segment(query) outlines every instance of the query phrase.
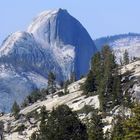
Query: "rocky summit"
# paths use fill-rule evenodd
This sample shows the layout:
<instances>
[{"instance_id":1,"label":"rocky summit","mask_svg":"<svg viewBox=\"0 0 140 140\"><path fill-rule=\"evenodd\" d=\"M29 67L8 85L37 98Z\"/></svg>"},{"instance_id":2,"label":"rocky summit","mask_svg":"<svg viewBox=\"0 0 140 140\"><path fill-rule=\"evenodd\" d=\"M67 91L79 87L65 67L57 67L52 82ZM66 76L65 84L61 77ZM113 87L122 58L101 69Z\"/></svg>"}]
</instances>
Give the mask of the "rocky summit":
<instances>
[{"instance_id":1,"label":"rocky summit","mask_svg":"<svg viewBox=\"0 0 140 140\"><path fill-rule=\"evenodd\" d=\"M0 48L0 110L5 112L9 112L12 104L15 100L19 103L21 103L27 95L31 93L32 90L40 88L45 88L47 85L47 76L49 71L53 71L56 75L57 81L65 80L70 78L71 73L75 73L78 80L82 75L84 75L88 72L90 64L90 60L93 55L97 50L95 46L93 41L86 30L79 21L70 15L67 11L62 9L52 10L43 12L37 16L29 26L27 30L23 32L19 31L11 34L4 40Z\"/></svg>"}]
</instances>

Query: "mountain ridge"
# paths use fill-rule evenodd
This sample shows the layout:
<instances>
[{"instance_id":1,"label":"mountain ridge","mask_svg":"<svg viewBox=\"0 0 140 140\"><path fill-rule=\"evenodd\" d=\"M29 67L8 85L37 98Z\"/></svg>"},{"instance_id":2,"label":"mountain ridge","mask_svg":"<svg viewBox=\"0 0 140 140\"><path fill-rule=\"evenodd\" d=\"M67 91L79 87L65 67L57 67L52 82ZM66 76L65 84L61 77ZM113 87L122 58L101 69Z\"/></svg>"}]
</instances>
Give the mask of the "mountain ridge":
<instances>
[{"instance_id":1,"label":"mountain ridge","mask_svg":"<svg viewBox=\"0 0 140 140\"><path fill-rule=\"evenodd\" d=\"M126 49L128 51L130 59L132 59L136 57L140 57L140 34L136 33L127 33L129 34L124 34L116 35L112 36L104 37L94 40L95 43L98 49L101 50L102 46L107 45L109 45L112 49L114 52L118 62L121 60L119 59L123 59L123 55Z\"/></svg>"},{"instance_id":2,"label":"mountain ridge","mask_svg":"<svg viewBox=\"0 0 140 140\"><path fill-rule=\"evenodd\" d=\"M98 49L99 48L100 50L101 46L102 46L106 44L109 44L111 42L115 41L115 40L124 38L129 37L137 37L135 36L139 37L140 35L140 33L126 33L124 34L111 35L107 36L101 37L95 39L94 41Z\"/></svg>"},{"instance_id":3,"label":"mountain ridge","mask_svg":"<svg viewBox=\"0 0 140 140\"><path fill-rule=\"evenodd\" d=\"M47 88L47 76L50 71L54 72L56 76L58 82L69 79L72 73L74 72L78 80L82 75L86 75L89 69L90 65L90 60L93 55L97 50L95 46L93 41L86 30L79 21L70 15L67 11L62 9L57 10L53 10L39 14L35 19L30 25L27 31L19 31L11 34L4 40L0 49L0 71L1 69L0 78L1 82L0 85L3 89L0 89L0 97L1 95L0 104L0 109L5 112L10 111L11 106L15 100L20 104L29 93L33 90L39 88ZM8 104L5 103L8 97ZM7 98L3 98L6 94Z\"/></svg>"}]
</instances>

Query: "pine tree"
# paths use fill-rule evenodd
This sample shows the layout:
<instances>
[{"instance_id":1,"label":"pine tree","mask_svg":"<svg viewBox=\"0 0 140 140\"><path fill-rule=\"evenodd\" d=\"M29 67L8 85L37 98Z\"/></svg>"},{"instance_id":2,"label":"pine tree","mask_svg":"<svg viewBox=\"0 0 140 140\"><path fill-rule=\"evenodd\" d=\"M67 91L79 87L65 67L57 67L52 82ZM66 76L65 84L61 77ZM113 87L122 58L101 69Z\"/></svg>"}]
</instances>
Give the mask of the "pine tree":
<instances>
[{"instance_id":1,"label":"pine tree","mask_svg":"<svg viewBox=\"0 0 140 140\"><path fill-rule=\"evenodd\" d=\"M87 125L88 139L89 140L104 140L103 127L103 125L101 115L98 115L98 113L96 109L93 113L92 111L92 115L90 119L88 120Z\"/></svg>"},{"instance_id":2,"label":"pine tree","mask_svg":"<svg viewBox=\"0 0 140 140\"><path fill-rule=\"evenodd\" d=\"M83 86L84 92L86 94L91 93L89 92L94 92L96 90L95 83L95 78L92 71L89 71L88 76L87 74L87 78Z\"/></svg>"},{"instance_id":3,"label":"pine tree","mask_svg":"<svg viewBox=\"0 0 140 140\"><path fill-rule=\"evenodd\" d=\"M70 81L68 80L64 82L64 93L65 95L69 93L68 86L70 83Z\"/></svg>"},{"instance_id":4,"label":"pine tree","mask_svg":"<svg viewBox=\"0 0 140 140\"><path fill-rule=\"evenodd\" d=\"M129 55L127 50L126 49L123 55L123 64L125 65L129 64Z\"/></svg>"},{"instance_id":5,"label":"pine tree","mask_svg":"<svg viewBox=\"0 0 140 140\"><path fill-rule=\"evenodd\" d=\"M56 77L54 73L52 72L51 71L48 75L48 90L49 94L53 94L56 90L56 82L55 84Z\"/></svg>"},{"instance_id":6,"label":"pine tree","mask_svg":"<svg viewBox=\"0 0 140 140\"><path fill-rule=\"evenodd\" d=\"M126 120L126 122L124 124L125 135L124 140L140 140L140 105L138 104L137 103L132 111L132 117Z\"/></svg>"},{"instance_id":7,"label":"pine tree","mask_svg":"<svg viewBox=\"0 0 140 140\"><path fill-rule=\"evenodd\" d=\"M102 111L106 111L106 109L112 107L110 106L113 106L108 103L112 101L113 98L114 102L117 102L115 98L116 98L119 96L121 87L120 86L120 78L117 72L118 72L117 65L116 66L115 56L109 46L108 47L107 45L102 48L101 52L97 52L93 57L91 61L91 69L88 74L87 77L87 78L83 87L84 87L84 93L95 92L99 95L100 105L100 107ZM116 72L113 71L116 69ZM117 83L117 87L115 87L116 85Z\"/></svg>"},{"instance_id":8,"label":"pine tree","mask_svg":"<svg viewBox=\"0 0 140 140\"><path fill-rule=\"evenodd\" d=\"M87 138L86 127L82 124L78 118L78 116L73 112L71 110L68 106L64 105L61 105L51 112L50 117L49 116L46 128L46 140L78 140L87 140Z\"/></svg>"},{"instance_id":9,"label":"pine tree","mask_svg":"<svg viewBox=\"0 0 140 140\"><path fill-rule=\"evenodd\" d=\"M112 99L113 105L112 103L112 108L117 105L120 105L123 101L123 97L121 83L121 73L120 75L118 65L114 70L113 79L112 94Z\"/></svg>"},{"instance_id":10,"label":"pine tree","mask_svg":"<svg viewBox=\"0 0 140 140\"><path fill-rule=\"evenodd\" d=\"M91 61L91 70L93 74L95 81L95 85L97 89L100 84L101 80L103 76L103 72L102 69L103 71L101 56L100 52L97 52L93 57Z\"/></svg>"},{"instance_id":11,"label":"pine tree","mask_svg":"<svg viewBox=\"0 0 140 140\"><path fill-rule=\"evenodd\" d=\"M105 79L101 80L100 84L98 88L97 92L99 96L100 106L100 110L104 112L106 109L106 98L107 98L105 94L105 88L106 86L104 80Z\"/></svg>"},{"instance_id":12,"label":"pine tree","mask_svg":"<svg viewBox=\"0 0 140 140\"><path fill-rule=\"evenodd\" d=\"M118 115L117 117L116 115L115 122L113 128L112 135L111 136L111 140L124 140L124 136L125 134L123 126L124 126L124 118L122 116Z\"/></svg>"},{"instance_id":13,"label":"pine tree","mask_svg":"<svg viewBox=\"0 0 140 140\"><path fill-rule=\"evenodd\" d=\"M100 52L98 52L92 57L91 64L91 69L88 74L87 77L87 78L83 87L84 91L84 93L88 94L89 92L93 92L97 90L97 89L100 84L100 83L102 76L102 70L101 65L102 67L101 61L101 57Z\"/></svg>"},{"instance_id":14,"label":"pine tree","mask_svg":"<svg viewBox=\"0 0 140 140\"><path fill-rule=\"evenodd\" d=\"M115 105L120 104L121 100L119 99L122 97L121 94L121 76L119 73L118 65L116 64L115 57L114 53L112 51L109 46L108 47L107 45L102 48L101 52L97 52L93 57L91 61L91 69L89 72L87 76L87 78L83 87L84 91L84 93L88 94L89 92L93 92L98 94L99 95L100 105L100 109L103 111L111 110Z\"/></svg>"},{"instance_id":15,"label":"pine tree","mask_svg":"<svg viewBox=\"0 0 140 140\"><path fill-rule=\"evenodd\" d=\"M112 51L109 46L104 46L102 50L102 55L103 65L102 63L103 67L104 78L106 85L105 92L106 94L110 93L110 92L112 85L112 75L113 71L116 66L115 59L115 57Z\"/></svg>"},{"instance_id":16,"label":"pine tree","mask_svg":"<svg viewBox=\"0 0 140 140\"><path fill-rule=\"evenodd\" d=\"M41 112L41 121L40 126L38 132L33 133L31 137L30 136L30 140L66 140L86 140L88 139L87 135L86 126L83 124L82 124L77 115L74 111L73 113L72 110L66 105L62 105L54 109L53 107L52 113L51 111L49 115L45 108L46 107L42 107Z\"/></svg>"},{"instance_id":17,"label":"pine tree","mask_svg":"<svg viewBox=\"0 0 140 140\"><path fill-rule=\"evenodd\" d=\"M18 120L20 109L20 108L16 101L15 101L12 107L11 111L13 114L16 120L17 118Z\"/></svg>"},{"instance_id":18,"label":"pine tree","mask_svg":"<svg viewBox=\"0 0 140 140\"><path fill-rule=\"evenodd\" d=\"M109 101L113 100L112 99L112 95L113 83L113 73L116 66L115 57L112 51L109 46L104 46L101 52L101 58L102 74L102 79L100 80L100 84L98 88L97 92L99 95L100 103L100 107L102 111L105 111L110 108Z\"/></svg>"},{"instance_id":19,"label":"pine tree","mask_svg":"<svg viewBox=\"0 0 140 140\"><path fill-rule=\"evenodd\" d=\"M45 106L42 106L40 113L41 120L40 125L40 127L39 136L35 136L38 137L39 137L40 140L46 140L46 131L47 133L46 128L47 130L46 125L47 125L46 121L48 118L48 111L47 111Z\"/></svg>"}]
</instances>

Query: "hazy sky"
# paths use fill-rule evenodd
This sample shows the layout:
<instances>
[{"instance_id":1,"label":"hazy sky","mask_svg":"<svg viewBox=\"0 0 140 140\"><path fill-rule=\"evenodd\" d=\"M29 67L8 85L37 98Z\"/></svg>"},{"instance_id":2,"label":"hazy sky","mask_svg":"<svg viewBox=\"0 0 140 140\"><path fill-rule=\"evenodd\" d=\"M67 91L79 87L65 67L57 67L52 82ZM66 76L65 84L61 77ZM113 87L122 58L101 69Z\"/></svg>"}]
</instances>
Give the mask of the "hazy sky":
<instances>
[{"instance_id":1,"label":"hazy sky","mask_svg":"<svg viewBox=\"0 0 140 140\"><path fill-rule=\"evenodd\" d=\"M67 9L69 13L79 20L84 26L87 30L93 39L104 36L123 33L133 32L140 33L140 0L1 0L0 3L0 42L2 42L7 35L18 30L25 30L32 21L33 18L39 13L45 10L61 8Z\"/></svg>"}]
</instances>

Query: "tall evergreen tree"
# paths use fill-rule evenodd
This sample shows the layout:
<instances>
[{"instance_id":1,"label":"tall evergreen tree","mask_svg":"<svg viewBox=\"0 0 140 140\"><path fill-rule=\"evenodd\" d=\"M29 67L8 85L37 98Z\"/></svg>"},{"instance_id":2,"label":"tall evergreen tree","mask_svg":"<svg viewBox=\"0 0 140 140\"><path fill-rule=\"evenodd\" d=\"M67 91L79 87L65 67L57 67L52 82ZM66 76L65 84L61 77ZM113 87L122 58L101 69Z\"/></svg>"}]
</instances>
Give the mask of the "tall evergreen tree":
<instances>
[{"instance_id":1,"label":"tall evergreen tree","mask_svg":"<svg viewBox=\"0 0 140 140\"><path fill-rule=\"evenodd\" d=\"M101 61L102 71L103 75L102 73L102 77L97 93L98 91L100 102L100 107L102 111L106 111L107 107L108 109L110 105L108 105L109 101L110 101L112 96L113 82L113 73L116 66L115 57L112 51L109 46L104 46L101 52Z\"/></svg>"},{"instance_id":2,"label":"tall evergreen tree","mask_svg":"<svg viewBox=\"0 0 140 140\"><path fill-rule=\"evenodd\" d=\"M83 87L84 89L84 93L88 94L90 92L96 91L100 83L102 76L101 60L101 57L100 52L98 52L92 57L91 64L91 69L88 74L87 77L87 78Z\"/></svg>"},{"instance_id":3,"label":"tall evergreen tree","mask_svg":"<svg viewBox=\"0 0 140 140\"><path fill-rule=\"evenodd\" d=\"M101 115L98 115L98 113L96 109L93 113L92 111L92 115L90 119L88 119L87 125L88 139L89 140L104 140L103 127L103 125Z\"/></svg>"},{"instance_id":4,"label":"tall evergreen tree","mask_svg":"<svg viewBox=\"0 0 140 140\"><path fill-rule=\"evenodd\" d=\"M124 136L125 134L123 126L124 126L124 118L122 116L118 115L117 117L116 115L114 126L113 124L113 129L111 137L111 140L124 140Z\"/></svg>"},{"instance_id":5,"label":"tall evergreen tree","mask_svg":"<svg viewBox=\"0 0 140 140\"><path fill-rule=\"evenodd\" d=\"M73 112L71 110L68 106L64 105L62 105L60 106L51 112L49 119L48 117L47 128L47 135L46 140L87 140L87 138L86 127L82 124L78 118L78 116Z\"/></svg>"},{"instance_id":6,"label":"tall evergreen tree","mask_svg":"<svg viewBox=\"0 0 140 140\"><path fill-rule=\"evenodd\" d=\"M15 101L12 107L11 111L13 114L16 120L17 118L18 120L20 109L20 108L16 101Z\"/></svg>"},{"instance_id":7,"label":"tall evergreen tree","mask_svg":"<svg viewBox=\"0 0 140 140\"><path fill-rule=\"evenodd\" d=\"M56 77L54 73L52 72L51 71L48 75L48 90L49 94L53 94L56 90L56 82L55 84Z\"/></svg>"},{"instance_id":8,"label":"tall evergreen tree","mask_svg":"<svg viewBox=\"0 0 140 140\"><path fill-rule=\"evenodd\" d=\"M140 105L138 104L137 103L132 111L132 117L129 119L127 119L124 125L125 135L124 140L140 140Z\"/></svg>"},{"instance_id":9,"label":"tall evergreen tree","mask_svg":"<svg viewBox=\"0 0 140 140\"><path fill-rule=\"evenodd\" d=\"M121 94L121 74L120 76L118 65L117 65L115 60L115 56L113 52L110 47L106 45L102 48L101 52L97 52L93 57L91 61L91 69L88 74L84 86L84 91L87 95L90 92L96 92L99 96L100 104L100 108L102 111L106 111L112 109L115 105L120 104L122 95Z\"/></svg>"},{"instance_id":10,"label":"tall evergreen tree","mask_svg":"<svg viewBox=\"0 0 140 140\"><path fill-rule=\"evenodd\" d=\"M69 79L68 81L67 79L64 83L64 93L65 95L69 93L68 86L70 83Z\"/></svg>"},{"instance_id":11,"label":"tall evergreen tree","mask_svg":"<svg viewBox=\"0 0 140 140\"><path fill-rule=\"evenodd\" d=\"M105 94L105 89L106 85L103 78L102 80L101 80L98 90L97 91L97 92L99 96L100 106L100 110L104 112L106 110L106 106L107 98Z\"/></svg>"},{"instance_id":12,"label":"tall evergreen tree","mask_svg":"<svg viewBox=\"0 0 140 140\"><path fill-rule=\"evenodd\" d=\"M106 84L105 91L106 94L110 93L110 92L112 85L112 77L113 71L116 65L115 61L115 57L112 51L109 46L104 46L102 50L102 57L103 65L102 63L103 67L104 79Z\"/></svg>"},{"instance_id":13,"label":"tall evergreen tree","mask_svg":"<svg viewBox=\"0 0 140 140\"><path fill-rule=\"evenodd\" d=\"M46 121L46 116L44 112L45 112L44 107L41 114L42 117L40 127L38 132L33 134L31 137L32 138L36 138L36 140L87 140L88 138L86 130L86 126L83 124L81 122L78 117L76 113L72 112L72 110L66 105L62 105L58 107L57 108L52 110L52 111L48 117L47 122Z\"/></svg>"},{"instance_id":14,"label":"tall evergreen tree","mask_svg":"<svg viewBox=\"0 0 140 140\"><path fill-rule=\"evenodd\" d=\"M118 97L119 97L121 88L121 78L119 74L118 75L118 70L117 65L115 60L115 56L109 46L108 47L107 45L102 48L101 52L97 52L93 57L91 63L91 69L87 76L87 78L85 82L84 89L85 93L96 91L96 92L99 96L100 103L100 107L102 111L106 111L107 108L108 110L111 106L115 106L114 105L119 102L115 99ZM113 100L114 100L112 104L114 104L112 105L108 104Z\"/></svg>"},{"instance_id":15,"label":"tall evergreen tree","mask_svg":"<svg viewBox=\"0 0 140 140\"><path fill-rule=\"evenodd\" d=\"M95 78L92 71L89 71L88 76L87 74L87 78L83 86L84 92L85 93L87 94L96 90L95 82Z\"/></svg>"},{"instance_id":16,"label":"tall evergreen tree","mask_svg":"<svg viewBox=\"0 0 140 140\"><path fill-rule=\"evenodd\" d=\"M120 75L118 65L114 70L113 79L112 94L112 107L113 107L119 104L119 105L122 104L123 100L123 97L121 83L121 73Z\"/></svg>"},{"instance_id":17,"label":"tall evergreen tree","mask_svg":"<svg viewBox=\"0 0 140 140\"><path fill-rule=\"evenodd\" d=\"M91 70L93 73L93 75L95 79L95 84L97 88L98 88L98 87L100 84L103 74L103 70L101 58L101 53L99 52L97 52L93 57L91 61Z\"/></svg>"},{"instance_id":18,"label":"tall evergreen tree","mask_svg":"<svg viewBox=\"0 0 140 140\"><path fill-rule=\"evenodd\" d=\"M40 124L40 128L39 135L35 137L37 137L41 140L46 140L46 132L47 134L46 125L47 125L46 121L48 118L48 111L47 111L45 106L42 106L40 113L41 120Z\"/></svg>"},{"instance_id":19,"label":"tall evergreen tree","mask_svg":"<svg viewBox=\"0 0 140 140\"><path fill-rule=\"evenodd\" d=\"M123 55L123 64L125 65L129 64L129 55L127 50L126 49Z\"/></svg>"}]
</instances>

